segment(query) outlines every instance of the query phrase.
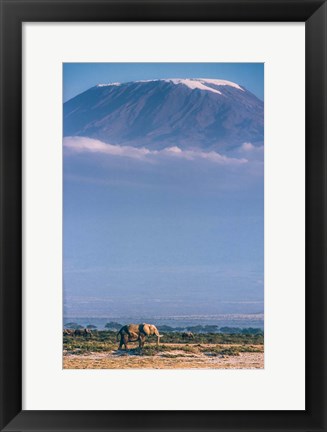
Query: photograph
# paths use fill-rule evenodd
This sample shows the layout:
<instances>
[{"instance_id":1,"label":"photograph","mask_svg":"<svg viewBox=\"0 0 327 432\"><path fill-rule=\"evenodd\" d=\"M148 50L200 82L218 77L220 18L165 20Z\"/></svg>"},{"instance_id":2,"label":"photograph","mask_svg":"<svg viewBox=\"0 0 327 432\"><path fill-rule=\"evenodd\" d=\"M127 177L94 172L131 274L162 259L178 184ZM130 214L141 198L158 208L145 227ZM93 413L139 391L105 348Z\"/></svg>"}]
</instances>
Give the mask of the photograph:
<instances>
[{"instance_id":1,"label":"photograph","mask_svg":"<svg viewBox=\"0 0 327 432\"><path fill-rule=\"evenodd\" d=\"M63 369L264 369L264 63L62 63L63 105L63 329Z\"/></svg>"}]
</instances>

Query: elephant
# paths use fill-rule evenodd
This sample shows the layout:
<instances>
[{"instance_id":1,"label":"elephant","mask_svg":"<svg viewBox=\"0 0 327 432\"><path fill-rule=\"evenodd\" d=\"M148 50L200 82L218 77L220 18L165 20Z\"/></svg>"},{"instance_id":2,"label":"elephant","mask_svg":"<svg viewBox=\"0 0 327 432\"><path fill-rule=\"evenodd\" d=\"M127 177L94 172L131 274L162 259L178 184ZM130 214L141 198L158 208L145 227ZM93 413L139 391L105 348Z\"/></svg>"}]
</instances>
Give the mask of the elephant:
<instances>
[{"instance_id":1,"label":"elephant","mask_svg":"<svg viewBox=\"0 0 327 432\"><path fill-rule=\"evenodd\" d=\"M194 339L194 336L192 332L185 332L182 334L182 338L185 339Z\"/></svg>"},{"instance_id":2,"label":"elephant","mask_svg":"<svg viewBox=\"0 0 327 432\"><path fill-rule=\"evenodd\" d=\"M90 329L86 328L84 330L84 336L87 337L92 337L92 331Z\"/></svg>"},{"instance_id":3,"label":"elephant","mask_svg":"<svg viewBox=\"0 0 327 432\"><path fill-rule=\"evenodd\" d=\"M92 332L88 329L84 328L86 329L75 329L73 335L76 336L92 337Z\"/></svg>"},{"instance_id":4,"label":"elephant","mask_svg":"<svg viewBox=\"0 0 327 432\"><path fill-rule=\"evenodd\" d=\"M64 329L63 331L63 335L66 336L73 336L74 330L68 329Z\"/></svg>"},{"instance_id":5,"label":"elephant","mask_svg":"<svg viewBox=\"0 0 327 432\"><path fill-rule=\"evenodd\" d=\"M157 336L157 346L159 345L159 341L162 336L157 329L155 325L144 323L140 324L132 324L126 325L121 328L117 334L117 342L120 336L120 343L118 349L122 349L123 345L125 345L125 349L128 350L128 342L134 342L139 341L139 348L143 348L146 337L153 335Z\"/></svg>"}]
</instances>

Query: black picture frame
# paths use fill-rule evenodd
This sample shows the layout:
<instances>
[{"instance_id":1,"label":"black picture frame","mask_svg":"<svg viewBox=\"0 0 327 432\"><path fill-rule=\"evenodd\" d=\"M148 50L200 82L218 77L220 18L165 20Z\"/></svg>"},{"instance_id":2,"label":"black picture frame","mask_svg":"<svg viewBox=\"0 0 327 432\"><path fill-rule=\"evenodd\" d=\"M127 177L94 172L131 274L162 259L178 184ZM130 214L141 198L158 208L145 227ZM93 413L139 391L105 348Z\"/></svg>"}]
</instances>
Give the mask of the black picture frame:
<instances>
[{"instance_id":1,"label":"black picture frame","mask_svg":"<svg viewBox=\"0 0 327 432\"><path fill-rule=\"evenodd\" d=\"M326 95L326 54L327 10L326 1L316 0L150 0L1 0L1 165L0 169L1 187L1 246L0 250L1 304L0 326L1 334L0 371L1 375L0 426L1 431L165 431L326 431L327 398L326 339L327 332L326 257ZM305 22L306 34L306 192L306 407L303 411L123 411L22 411L22 59L22 22L99 22L110 21L159 21L284 22ZM283 392L283 382L279 390Z\"/></svg>"}]
</instances>

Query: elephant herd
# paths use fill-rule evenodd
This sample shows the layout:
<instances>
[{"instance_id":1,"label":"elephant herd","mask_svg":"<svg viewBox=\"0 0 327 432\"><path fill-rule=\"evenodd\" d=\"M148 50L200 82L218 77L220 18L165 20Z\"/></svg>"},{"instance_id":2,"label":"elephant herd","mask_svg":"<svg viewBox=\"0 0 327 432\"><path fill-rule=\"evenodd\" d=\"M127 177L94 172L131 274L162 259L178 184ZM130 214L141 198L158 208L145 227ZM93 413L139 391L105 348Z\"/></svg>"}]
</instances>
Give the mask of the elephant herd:
<instances>
[{"instance_id":1,"label":"elephant herd","mask_svg":"<svg viewBox=\"0 0 327 432\"><path fill-rule=\"evenodd\" d=\"M159 332L155 325L144 323L140 324L133 324L125 325L118 331L117 336L117 341L119 341L119 349L122 349L124 345L126 350L128 349L128 342L139 342L139 348L143 349L146 337L154 335L157 339L157 347L159 344L160 339L162 336ZM85 328L86 329L78 329L72 330L68 329L64 329L63 334L65 336L77 336L92 337L92 333L89 329Z\"/></svg>"}]
</instances>

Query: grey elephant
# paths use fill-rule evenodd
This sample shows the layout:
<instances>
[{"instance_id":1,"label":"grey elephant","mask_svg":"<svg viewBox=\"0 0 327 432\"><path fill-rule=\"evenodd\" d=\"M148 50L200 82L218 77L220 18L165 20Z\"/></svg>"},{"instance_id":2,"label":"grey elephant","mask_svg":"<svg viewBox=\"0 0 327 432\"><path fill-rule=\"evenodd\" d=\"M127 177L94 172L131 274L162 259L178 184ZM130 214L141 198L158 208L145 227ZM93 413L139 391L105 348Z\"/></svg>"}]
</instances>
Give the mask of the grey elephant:
<instances>
[{"instance_id":1,"label":"grey elephant","mask_svg":"<svg viewBox=\"0 0 327 432\"><path fill-rule=\"evenodd\" d=\"M153 335L157 336L157 346L159 345L159 341L162 336L159 332L155 325L144 323L140 324L132 324L126 325L121 328L117 334L117 341L120 339L119 349L122 349L123 345L125 345L125 349L128 349L128 342L134 342L139 341L139 348L143 348L146 337Z\"/></svg>"},{"instance_id":2,"label":"grey elephant","mask_svg":"<svg viewBox=\"0 0 327 432\"><path fill-rule=\"evenodd\" d=\"M73 336L74 332L74 330L68 329L64 329L63 331L63 335L66 336Z\"/></svg>"},{"instance_id":3,"label":"grey elephant","mask_svg":"<svg viewBox=\"0 0 327 432\"><path fill-rule=\"evenodd\" d=\"M73 335L76 336L92 337L92 333L89 329L85 328L83 329L75 329Z\"/></svg>"},{"instance_id":4,"label":"grey elephant","mask_svg":"<svg viewBox=\"0 0 327 432\"><path fill-rule=\"evenodd\" d=\"M191 332L185 332L182 334L182 338L185 339L194 339L194 334Z\"/></svg>"}]
</instances>

